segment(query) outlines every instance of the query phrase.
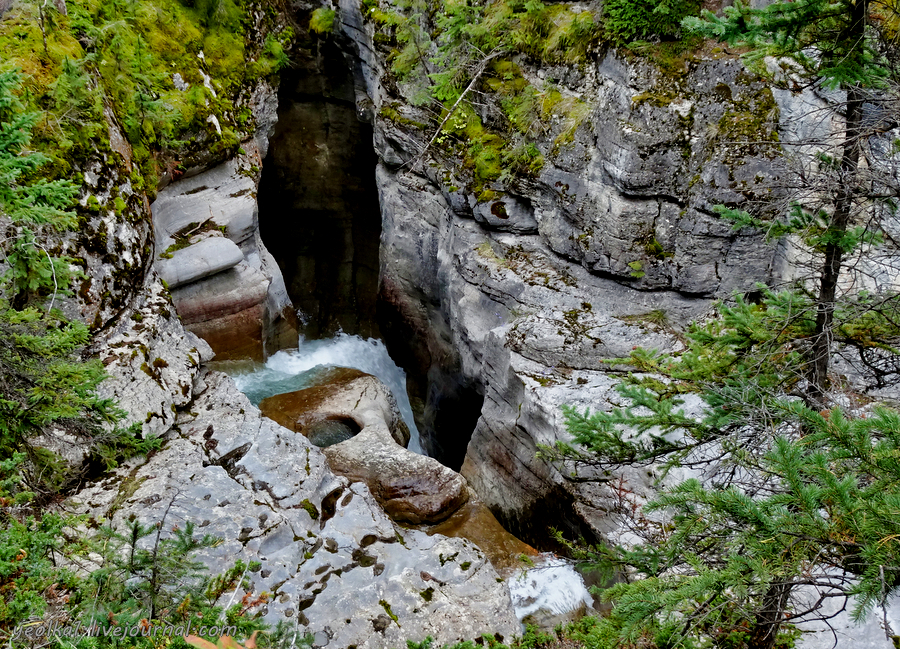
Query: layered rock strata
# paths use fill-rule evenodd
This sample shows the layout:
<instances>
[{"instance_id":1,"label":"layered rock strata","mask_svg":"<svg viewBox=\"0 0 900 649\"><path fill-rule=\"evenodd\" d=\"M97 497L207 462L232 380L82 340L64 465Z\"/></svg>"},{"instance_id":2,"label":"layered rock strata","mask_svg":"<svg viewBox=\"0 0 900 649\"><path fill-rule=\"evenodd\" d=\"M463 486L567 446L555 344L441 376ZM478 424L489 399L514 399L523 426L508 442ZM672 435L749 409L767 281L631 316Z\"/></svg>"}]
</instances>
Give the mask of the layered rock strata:
<instances>
[{"instance_id":1,"label":"layered rock strata","mask_svg":"<svg viewBox=\"0 0 900 649\"><path fill-rule=\"evenodd\" d=\"M666 351L680 345L675 330L710 310L711 298L756 290L756 282L772 281L776 255L757 232L735 230L712 210L715 204L738 206L765 196L778 171L777 151L751 143L770 137L778 126L779 104L765 82L747 73L738 59L721 54L685 61L667 70L611 50L583 66L537 66L520 56L512 62L524 80L540 88L550 83L580 110L545 125L533 143L545 161L534 176L477 184L453 148L430 144L429 116L415 108L391 74L374 36L375 29L349 0L341 3L342 30L356 51L364 84L357 89L360 112L373 120L379 163L377 178L383 221L380 285L389 349L405 361L424 448L453 467L457 460L470 485L505 525L527 540L546 541L546 522L598 538L614 532L605 513L616 504L602 485L587 486L538 456L541 447L569 440L559 406L602 408L615 401L615 377L603 360L626 357L637 346ZM486 125L502 110L483 95L479 116ZM465 408L476 411L468 430L452 417ZM653 481L651 476L636 477L638 488Z\"/></svg>"},{"instance_id":2,"label":"layered rock strata","mask_svg":"<svg viewBox=\"0 0 900 649\"><path fill-rule=\"evenodd\" d=\"M247 144L251 152L187 179L173 182L161 191L152 205L156 248L155 268L171 291L174 304L186 328L206 340L221 360L248 358L263 360L267 354L296 343L296 321L279 268L259 236L256 194L260 153L251 142Z\"/></svg>"}]
</instances>

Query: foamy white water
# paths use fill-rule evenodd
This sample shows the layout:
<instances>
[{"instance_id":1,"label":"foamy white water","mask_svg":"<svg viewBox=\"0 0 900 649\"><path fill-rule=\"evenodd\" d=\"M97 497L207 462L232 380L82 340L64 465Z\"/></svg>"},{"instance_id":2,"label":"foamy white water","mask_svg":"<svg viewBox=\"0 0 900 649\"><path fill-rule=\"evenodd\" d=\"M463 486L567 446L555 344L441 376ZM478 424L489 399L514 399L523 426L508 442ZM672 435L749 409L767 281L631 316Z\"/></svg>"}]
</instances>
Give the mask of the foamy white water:
<instances>
[{"instance_id":1,"label":"foamy white water","mask_svg":"<svg viewBox=\"0 0 900 649\"><path fill-rule=\"evenodd\" d=\"M590 608L594 602L581 576L569 561L550 555L550 557L531 568L525 569L508 580L513 606L519 620L542 609L558 615L574 611L585 605Z\"/></svg>"},{"instance_id":2,"label":"foamy white water","mask_svg":"<svg viewBox=\"0 0 900 649\"><path fill-rule=\"evenodd\" d=\"M403 420L409 428L411 436L408 450L423 453L406 390L406 374L391 359L383 343L374 339L364 339L357 335L338 334L334 338L310 341L300 340L298 349L280 351L270 357L263 367L252 372L240 371L231 374L237 386L255 404L270 396L298 390L315 385L319 376L330 367L344 367L353 368L376 376L390 389L396 400Z\"/></svg>"}]
</instances>

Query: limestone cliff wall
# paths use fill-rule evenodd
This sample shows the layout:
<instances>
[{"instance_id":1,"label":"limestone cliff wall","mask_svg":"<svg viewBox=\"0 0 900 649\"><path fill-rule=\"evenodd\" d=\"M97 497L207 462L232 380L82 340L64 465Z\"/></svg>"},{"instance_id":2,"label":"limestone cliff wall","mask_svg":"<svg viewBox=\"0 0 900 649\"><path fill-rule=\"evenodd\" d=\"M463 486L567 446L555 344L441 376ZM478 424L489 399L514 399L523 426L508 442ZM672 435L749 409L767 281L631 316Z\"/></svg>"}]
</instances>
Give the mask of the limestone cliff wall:
<instances>
[{"instance_id":1,"label":"limestone cliff wall","mask_svg":"<svg viewBox=\"0 0 900 649\"><path fill-rule=\"evenodd\" d=\"M567 440L560 405L605 408L613 399L615 380L601 360L626 356L637 345L664 350L679 344L670 330L708 313L714 298L749 291L783 271L776 249L765 243L759 233L734 229L714 212L713 205L741 206L771 195L770 188L779 171L778 150L753 145L780 129L781 106L766 83L747 72L739 60L720 52L685 59L675 69L658 67L648 60L610 50L583 65L538 67L521 57L514 59L524 78L538 85L551 79L580 111L578 119L551 120L535 143L545 162L532 177L514 174L483 185L472 182L471 171L453 148L429 143L436 124L427 113L413 106L403 84L397 83L374 36L376 29L349 0L340 3L341 35L358 59L364 85L357 90L360 113L373 121L379 164L377 178L383 219L380 288L394 327L385 336L411 372L410 391L419 405L423 447L449 463L459 462L472 487L510 529L531 541L546 540L546 522L599 537L614 533L605 514L614 502L603 486L583 486L536 456L541 446ZM500 110L489 94L480 94L479 106L485 124ZM467 406L476 410L473 434L457 414ZM635 475L636 489L648 485L653 477Z\"/></svg>"},{"instance_id":2,"label":"limestone cliff wall","mask_svg":"<svg viewBox=\"0 0 900 649\"><path fill-rule=\"evenodd\" d=\"M524 77L538 84L550 78L579 108L579 118L550 123L536 144L545 161L538 173L475 186L457 151L437 145L426 150L435 120L412 103L386 69L386 57L354 1L343 0L333 44L354 67L356 114L373 125L382 226L379 284L383 333L407 368L427 451L459 468L471 487L509 528L529 540L546 541L546 523L595 537L616 537L608 513L618 504L604 485L585 485L538 457L539 447L567 440L559 406L602 408L613 402L616 378L601 361L625 356L638 345L667 351L680 345L672 330L708 313L712 300L788 274L792 260L751 231L735 231L714 214L713 204L739 206L768 196L769 183L778 173L777 154L752 144L753 135L790 134L798 98L788 91L773 92L729 56L709 53L664 73L649 61L608 51L590 64L540 68L518 59ZM261 359L280 340L276 326L289 304L283 280L259 235L255 194L275 110L271 87L258 94L253 109L261 126L235 159L213 162L162 189L152 208L145 197L101 163L84 171L89 190L104 205L113 193L126 199L131 217L105 209L89 216L83 236L72 244L87 271L78 300L68 306L96 326L95 347L113 377L103 386L149 434L163 435L165 447L151 458L136 460L75 496L85 513L121 523L131 513L155 523L166 509L226 539L205 558L213 569L236 557L262 561L252 587L272 593L265 619L299 622L315 634L317 646L389 647L432 634L441 644L487 632L515 633L508 593L480 551L464 541L397 531L365 487L333 475L320 452L303 438L262 418L226 377L203 368L213 350L192 331L231 351ZM632 473L626 477L640 490L654 477ZM127 161L129 149L119 133L119 154ZM482 108L486 123L497 106Z\"/></svg>"},{"instance_id":3,"label":"limestone cliff wall","mask_svg":"<svg viewBox=\"0 0 900 649\"><path fill-rule=\"evenodd\" d=\"M186 520L223 541L199 558L217 573L239 560L260 562L260 569L246 575L254 593L268 598L255 609L273 626L279 622L295 625L300 636L312 633L315 646L388 648L432 636L441 644L476 638L488 631L509 638L519 631L508 590L482 551L469 541L398 529L364 485L334 475L321 451L300 435L264 418L226 376L205 368L214 351L198 334L233 351L235 339L246 347L241 352L261 359L275 319L289 304L280 275L258 235L255 191L269 133L264 96L253 107L259 130L241 145L242 155L231 160L212 159L161 189L153 205L117 174L115 161L98 160L85 174L88 190L83 205L106 204L113 193L127 201L128 210L97 210L67 250L79 253L86 272L79 294L63 306L95 325L91 351L102 358L110 377L102 385L103 395L115 398L126 414L126 424L139 423L143 434L161 436L163 448L147 457L134 458L73 495L68 505L96 521L122 528L132 517L168 530ZM122 137L117 140L123 160L132 153Z\"/></svg>"}]
</instances>

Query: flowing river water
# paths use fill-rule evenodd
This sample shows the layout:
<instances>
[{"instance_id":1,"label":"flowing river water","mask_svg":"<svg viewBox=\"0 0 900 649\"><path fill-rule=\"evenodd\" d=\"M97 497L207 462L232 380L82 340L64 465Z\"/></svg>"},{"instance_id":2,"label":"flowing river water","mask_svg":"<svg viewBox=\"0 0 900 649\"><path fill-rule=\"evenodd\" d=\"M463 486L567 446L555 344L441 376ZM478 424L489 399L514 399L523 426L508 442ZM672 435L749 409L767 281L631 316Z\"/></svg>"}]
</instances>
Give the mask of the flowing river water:
<instances>
[{"instance_id":1,"label":"flowing river water","mask_svg":"<svg viewBox=\"0 0 900 649\"><path fill-rule=\"evenodd\" d=\"M393 362L381 340L340 333L332 338L317 340L300 340L297 349L281 350L269 358L263 366L249 370L241 368L229 372L240 390L245 393L254 405L268 397L307 388L319 383L323 374L333 367L353 368L375 376L387 386L395 397L401 415L410 432L409 450L418 453L423 453L406 388L406 373Z\"/></svg>"}]
</instances>

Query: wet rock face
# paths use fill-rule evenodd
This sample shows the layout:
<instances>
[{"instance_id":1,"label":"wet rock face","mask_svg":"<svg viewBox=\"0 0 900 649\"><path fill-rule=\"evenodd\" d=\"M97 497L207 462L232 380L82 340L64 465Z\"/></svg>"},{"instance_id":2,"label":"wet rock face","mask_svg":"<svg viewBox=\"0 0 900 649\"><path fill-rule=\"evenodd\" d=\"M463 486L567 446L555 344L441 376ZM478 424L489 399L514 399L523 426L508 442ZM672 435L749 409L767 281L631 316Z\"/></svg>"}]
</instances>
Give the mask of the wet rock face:
<instances>
[{"instance_id":1,"label":"wet rock face","mask_svg":"<svg viewBox=\"0 0 900 649\"><path fill-rule=\"evenodd\" d=\"M393 183L394 175L380 164L376 176L379 187L379 200L384 214L379 301L379 320L384 339L393 358L407 372L407 386L423 448L427 454L455 471L461 467L469 440L484 404L484 390L478 377L464 370L461 355L466 350L457 344L448 291L452 276L452 260L446 257L446 239L452 232L453 220L448 218L447 204L433 186L417 176L404 174L404 183Z\"/></svg>"},{"instance_id":2,"label":"wet rock face","mask_svg":"<svg viewBox=\"0 0 900 649\"><path fill-rule=\"evenodd\" d=\"M407 388L424 452L456 472L462 465L471 434L482 410L484 395L480 383L462 371L458 351L451 343L452 338L440 310L422 309L419 300L405 293L406 286L400 286L390 278L384 276L379 297L379 320L381 332L392 357L407 372Z\"/></svg>"},{"instance_id":3,"label":"wet rock face","mask_svg":"<svg viewBox=\"0 0 900 649\"><path fill-rule=\"evenodd\" d=\"M287 290L303 317L303 334L310 338L328 337L338 331L370 337L378 335L375 324L380 222L374 178L376 158L371 146L372 128L358 119L351 70L348 63L330 41L323 41L320 57L298 60L293 67L283 73L279 99L279 118L263 168L259 196L261 233L285 277Z\"/></svg>"},{"instance_id":4,"label":"wet rock face","mask_svg":"<svg viewBox=\"0 0 900 649\"><path fill-rule=\"evenodd\" d=\"M534 557L538 555L537 550L507 532L500 524L487 506L476 498L471 499L445 520L428 528L428 533L468 539L477 545L485 554L496 570L504 577L508 577L522 567L522 557Z\"/></svg>"}]
</instances>

